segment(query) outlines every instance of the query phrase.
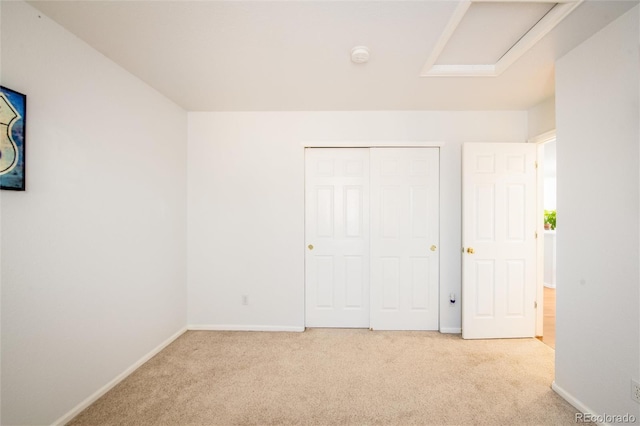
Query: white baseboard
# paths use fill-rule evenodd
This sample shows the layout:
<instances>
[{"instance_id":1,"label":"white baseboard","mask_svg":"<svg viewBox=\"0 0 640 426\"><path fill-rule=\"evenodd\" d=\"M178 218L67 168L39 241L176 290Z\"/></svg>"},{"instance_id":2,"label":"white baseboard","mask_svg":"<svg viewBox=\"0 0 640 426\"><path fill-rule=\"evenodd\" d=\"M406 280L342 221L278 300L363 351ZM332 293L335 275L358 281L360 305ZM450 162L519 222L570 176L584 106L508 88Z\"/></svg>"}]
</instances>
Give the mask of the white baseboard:
<instances>
[{"instance_id":1,"label":"white baseboard","mask_svg":"<svg viewBox=\"0 0 640 426\"><path fill-rule=\"evenodd\" d=\"M187 330L212 331L256 331L279 332L305 332L305 326L279 326L257 325L240 325L218 324L196 324L192 325L187 325Z\"/></svg>"},{"instance_id":2,"label":"white baseboard","mask_svg":"<svg viewBox=\"0 0 640 426\"><path fill-rule=\"evenodd\" d=\"M550 284L545 282L544 285L544 287L549 288L554 288L554 289L556 288L556 284Z\"/></svg>"},{"instance_id":3,"label":"white baseboard","mask_svg":"<svg viewBox=\"0 0 640 426\"><path fill-rule=\"evenodd\" d=\"M440 329L440 332L444 334L461 334L461 328L444 327Z\"/></svg>"},{"instance_id":4,"label":"white baseboard","mask_svg":"<svg viewBox=\"0 0 640 426\"><path fill-rule=\"evenodd\" d=\"M559 386L553 380L551 387L555 392L573 406L577 411L581 413L588 414L593 417L601 417L593 410L592 410L568 392ZM597 425L608 426L610 423L602 423L598 422Z\"/></svg>"},{"instance_id":5,"label":"white baseboard","mask_svg":"<svg viewBox=\"0 0 640 426\"><path fill-rule=\"evenodd\" d=\"M64 425L70 421L82 411L101 397L127 377L142 365L187 331L187 327L181 329L145 355L124 371L84 400L74 408L58 419L52 424L53 426Z\"/></svg>"}]
</instances>

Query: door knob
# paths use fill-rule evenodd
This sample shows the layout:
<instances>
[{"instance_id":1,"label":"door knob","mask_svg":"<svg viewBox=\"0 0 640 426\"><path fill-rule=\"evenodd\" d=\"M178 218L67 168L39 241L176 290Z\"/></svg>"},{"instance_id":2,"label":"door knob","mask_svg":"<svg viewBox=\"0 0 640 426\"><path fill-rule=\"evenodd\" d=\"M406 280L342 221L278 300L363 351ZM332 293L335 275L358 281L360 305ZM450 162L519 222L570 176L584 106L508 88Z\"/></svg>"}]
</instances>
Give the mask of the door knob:
<instances>
[{"instance_id":1,"label":"door knob","mask_svg":"<svg viewBox=\"0 0 640 426\"><path fill-rule=\"evenodd\" d=\"M468 248L466 249L468 250L466 250L468 254L474 254L474 249L470 247Z\"/></svg>"},{"instance_id":2,"label":"door knob","mask_svg":"<svg viewBox=\"0 0 640 426\"><path fill-rule=\"evenodd\" d=\"M315 247L311 244L309 244L308 247L309 250L313 250L314 248Z\"/></svg>"},{"instance_id":3,"label":"door knob","mask_svg":"<svg viewBox=\"0 0 640 426\"><path fill-rule=\"evenodd\" d=\"M432 245L430 248L431 251L435 252L437 248L435 245Z\"/></svg>"}]
</instances>

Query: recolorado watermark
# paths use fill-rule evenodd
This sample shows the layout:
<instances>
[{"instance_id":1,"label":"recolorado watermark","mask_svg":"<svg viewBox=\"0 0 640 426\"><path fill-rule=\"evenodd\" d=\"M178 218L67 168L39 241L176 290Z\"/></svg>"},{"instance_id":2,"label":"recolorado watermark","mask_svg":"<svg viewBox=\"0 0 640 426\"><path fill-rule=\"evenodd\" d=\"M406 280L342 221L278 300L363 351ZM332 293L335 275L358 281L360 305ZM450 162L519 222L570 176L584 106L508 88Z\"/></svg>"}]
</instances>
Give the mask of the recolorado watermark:
<instances>
[{"instance_id":1,"label":"recolorado watermark","mask_svg":"<svg viewBox=\"0 0 640 426\"><path fill-rule=\"evenodd\" d=\"M588 413L575 413L575 423L586 423L591 422L601 424L605 423L609 424L622 423L636 423L636 416L628 413L623 415L617 414L614 415L605 413L601 415L597 415Z\"/></svg>"}]
</instances>

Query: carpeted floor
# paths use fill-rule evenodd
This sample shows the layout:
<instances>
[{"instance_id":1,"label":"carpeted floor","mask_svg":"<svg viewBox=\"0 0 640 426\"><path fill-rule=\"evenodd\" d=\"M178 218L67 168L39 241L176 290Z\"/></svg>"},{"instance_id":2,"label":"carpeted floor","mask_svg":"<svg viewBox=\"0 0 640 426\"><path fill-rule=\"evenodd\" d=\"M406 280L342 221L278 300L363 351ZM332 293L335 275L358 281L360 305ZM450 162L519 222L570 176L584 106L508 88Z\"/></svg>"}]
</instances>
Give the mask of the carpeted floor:
<instances>
[{"instance_id":1,"label":"carpeted floor","mask_svg":"<svg viewBox=\"0 0 640 426\"><path fill-rule=\"evenodd\" d=\"M428 332L391 332L339 329L310 329L303 333L218 332L192 331L186 333L75 418L70 425L270 425L293 424L324 425L574 425L575 409L549 389L553 379L554 351L537 339L523 339L464 341L459 336Z\"/></svg>"}]
</instances>

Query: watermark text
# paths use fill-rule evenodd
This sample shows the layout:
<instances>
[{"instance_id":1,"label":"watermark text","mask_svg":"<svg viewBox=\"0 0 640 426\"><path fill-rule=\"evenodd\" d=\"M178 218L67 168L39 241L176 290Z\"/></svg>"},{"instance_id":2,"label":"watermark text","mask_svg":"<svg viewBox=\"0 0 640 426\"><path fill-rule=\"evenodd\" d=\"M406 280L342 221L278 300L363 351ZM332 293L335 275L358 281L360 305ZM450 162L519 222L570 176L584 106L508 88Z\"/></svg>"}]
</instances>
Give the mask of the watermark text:
<instances>
[{"instance_id":1,"label":"watermark text","mask_svg":"<svg viewBox=\"0 0 640 426\"><path fill-rule=\"evenodd\" d=\"M606 414L599 415L588 413L575 413L575 423L586 423L590 422L602 424L605 423L611 424L620 423L636 423L636 416L628 413L626 414Z\"/></svg>"}]
</instances>

